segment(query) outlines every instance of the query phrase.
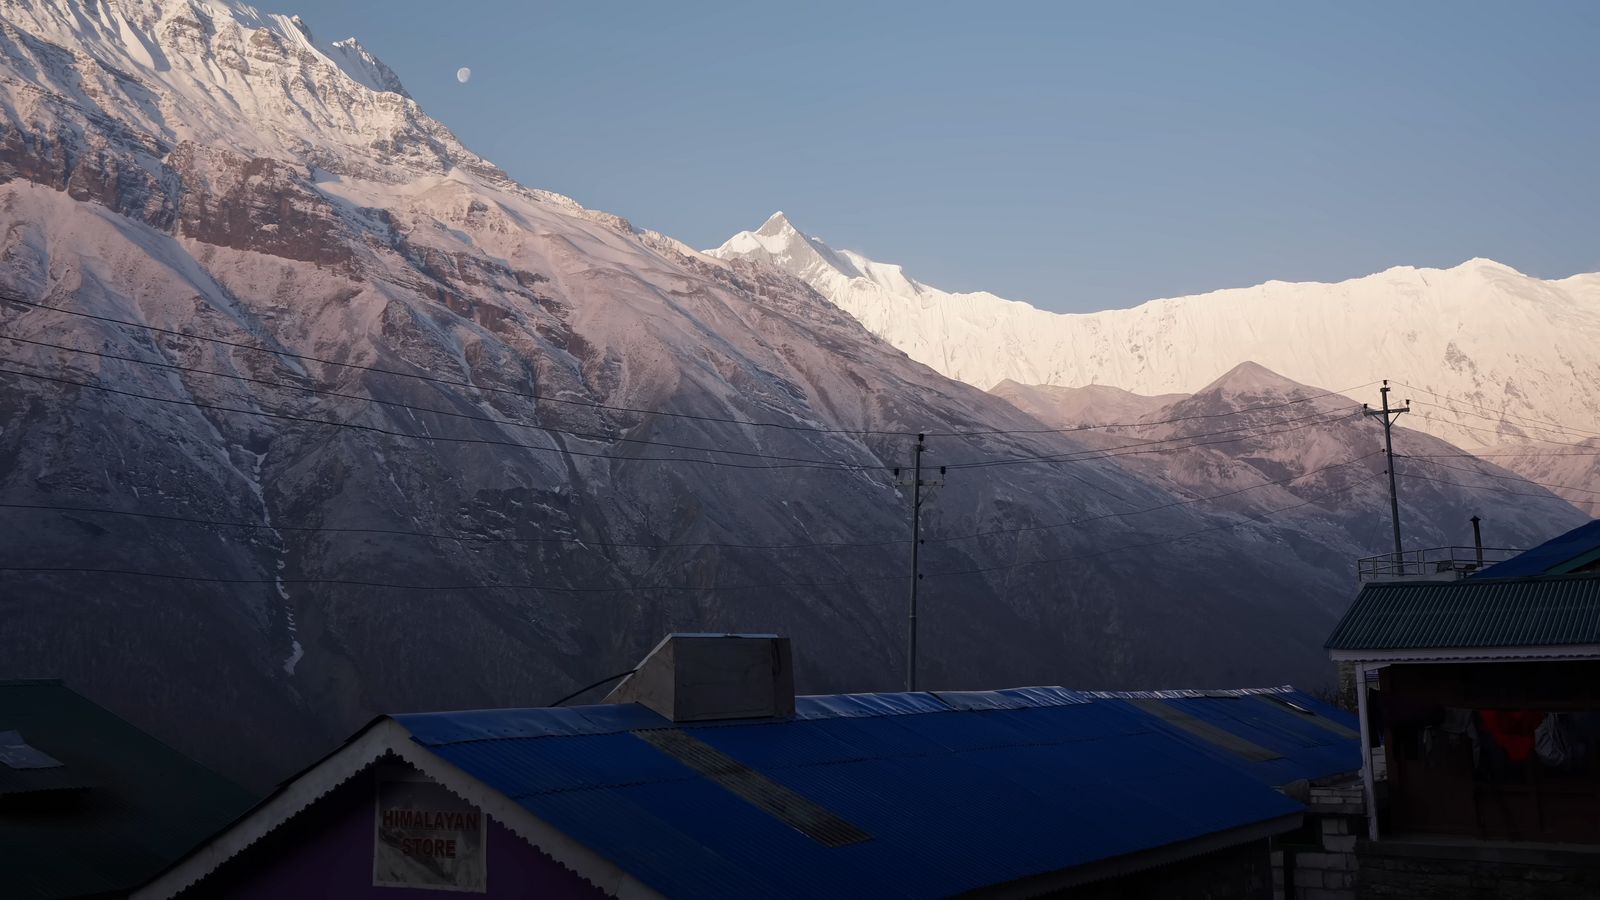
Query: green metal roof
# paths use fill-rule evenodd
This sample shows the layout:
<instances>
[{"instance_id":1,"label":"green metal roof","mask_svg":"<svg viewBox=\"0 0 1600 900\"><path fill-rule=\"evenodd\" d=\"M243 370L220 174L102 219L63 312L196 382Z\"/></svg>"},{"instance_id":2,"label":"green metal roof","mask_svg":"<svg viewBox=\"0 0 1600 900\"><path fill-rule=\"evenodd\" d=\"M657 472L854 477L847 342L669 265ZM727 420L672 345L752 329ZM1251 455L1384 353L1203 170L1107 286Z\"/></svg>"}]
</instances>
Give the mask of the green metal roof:
<instances>
[{"instance_id":1,"label":"green metal roof","mask_svg":"<svg viewBox=\"0 0 1600 900\"><path fill-rule=\"evenodd\" d=\"M1501 579L1466 579L1458 581L1399 581L1366 585L1325 644L1329 650L1382 650L1517 647L1600 644L1600 576L1578 576Z\"/></svg>"},{"instance_id":2,"label":"green metal roof","mask_svg":"<svg viewBox=\"0 0 1600 900\"><path fill-rule=\"evenodd\" d=\"M51 898L126 893L249 808L252 795L56 681L0 681L0 732L17 732L25 742L60 766L18 769L0 763L0 894L8 898Z\"/></svg>"}]
</instances>

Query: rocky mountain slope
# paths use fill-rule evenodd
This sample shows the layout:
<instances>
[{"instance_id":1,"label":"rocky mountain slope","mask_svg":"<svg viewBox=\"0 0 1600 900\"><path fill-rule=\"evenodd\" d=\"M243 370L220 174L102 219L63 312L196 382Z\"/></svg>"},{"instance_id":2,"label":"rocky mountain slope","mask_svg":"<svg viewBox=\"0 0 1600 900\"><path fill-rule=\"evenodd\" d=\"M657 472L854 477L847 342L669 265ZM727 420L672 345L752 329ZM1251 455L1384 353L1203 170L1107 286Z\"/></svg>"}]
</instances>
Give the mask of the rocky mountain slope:
<instances>
[{"instance_id":1,"label":"rocky mountain slope","mask_svg":"<svg viewBox=\"0 0 1600 900\"><path fill-rule=\"evenodd\" d=\"M1548 488L1591 517L1600 517L1600 437L1579 438L1570 434L1547 441L1507 445L1480 452L1482 459L1443 457L1424 461L1422 472L1432 477L1484 489L1516 492L1524 489L1502 478L1500 473L1481 464L1484 460L1512 472L1524 479L1552 487Z\"/></svg>"},{"instance_id":2,"label":"rocky mountain slope","mask_svg":"<svg viewBox=\"0 0 1600 900\"><path fill-rule=\"evenodd\" d=\"M1087 433L1061 433L1010 405L908 358L798 279L761 263L712 259L568 199L517 185L420 110L389 69L354 43L320 44L303 22L216 0L0 0L0 454L0 677L54 674L234 776L262 786L316 755L377 711L540 704L629 665L666 630L771 630L794 636L803 690L896 688L902 676L909 513L894 472L928 433L926 463L950 468L924 510L922 675L931 688L1062 682L1088 688L1267 683L1327 678L1320 642L1349 597L1351 543L1329 547L1326 522L1379 515L1372 458L1359 457L1282 508L1201 503ZM1530 498L1506 520L1506 540L1529 543L1560 530L1565 521ZM1234 436L1307 424L1291 406L1215 426ZM1192 440L1124 448L1174 461ZM1218 458L1218 482L1243 478Z\"/></svg>"},{"instance_id":3,"label":"rocky mountain slope","mask_svg":"<svg viewBox=\"0 0 1600 900\"><path fill-rule=\"evenodd\" d=\"M1187 447L1178 454L1130 453L1120 461L1135 472L1183 497L1214 497L1209 507L1247 514L1317 493L1348 474L1346 460L1359 458L1382 470L1382 428L1341 395L1297 383L1250 361L1239 365L1193 395L1150 398L1121 392L1106 404L1106 388L1094 386L1074 389L1003 384L994 391L1049 424L1070 429L1083 440L1105 448L1162 441ZM1471 516L1481 516L1487 546L1516 547L1542 516L1564 528L1580 524L1585 517L1557 494L1527 483L1510 466L1525 457L1480 459L1436 437L1400 424L1393 430L1405 546L1412 548L1472 545ZM1296 525L1297 539L1315 537L1331 551L1328 565L1386 551L1390 535L1386 480L1378 479L1361 485L1354 503L1322 509ZM1235 433L1213 434L1220 428L1245 428L1242 439ZM1106 422L1128 423L1114 428L1095 427ZM1299 421L1283 424L1289 409ZM1567 473L1545 473L1560 480Z\"/></svg>"},{"instance_id":4,"label":"rocky mountain slope","mask_svg":"<svg viewBox=\"0 0 1600 900\"><path fill-rule=\"evenodd\" d=\"M1466 447L1479 448L1538 436L1528 417L1600 432L1600 273L1542 281L1490 260L1474 259L1448 270L1401 267L1335 284L1270 282L1253 287L1149 302L1136 307L1085 314L1056 314L987 293L948 293L915 280L897 267L832 247L798 230L779 212L754 232L742 232L709 253L720 258L762 260L800 277L890 343L946 375L988 390L1007 379L1024 385L1110 386L1141 394L1197 391L1223 370L1250 360L1300 382L1340 390L1357 401L1376 402L1371 383L1387 377L1420 405L1411 425Z\"/></svg>"}]
</instances>

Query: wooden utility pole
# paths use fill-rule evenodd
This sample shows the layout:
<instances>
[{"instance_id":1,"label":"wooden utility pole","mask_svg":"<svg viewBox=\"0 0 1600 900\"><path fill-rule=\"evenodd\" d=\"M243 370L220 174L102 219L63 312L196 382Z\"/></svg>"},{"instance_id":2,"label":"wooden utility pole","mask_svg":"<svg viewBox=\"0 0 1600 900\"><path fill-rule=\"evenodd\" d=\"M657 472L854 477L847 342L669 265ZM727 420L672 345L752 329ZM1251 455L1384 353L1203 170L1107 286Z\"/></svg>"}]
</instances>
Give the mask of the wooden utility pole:
<instances>
[{"instance_id":1,"label":"wooden utility pole","mask_svg":"<svg viewBox=\"0 0 1600 900\"><path fill-rule=\"evenodd\" d=\"M920 510L922 503L922 488L939 486L944 483L945 466L939 469L940 477L936 479L922 479L922 456L926 449L925 434L919 433L914 453L911 478L900 479L901 468L894 469L898 485L912 487L911 525L912 529L908 627L908 646L906 678L906 691L915 691L917 682L918 612L918 589L921 576L919 568L920 530Z\"/></svg>"},{"instance_id":2,"label":"wooden utility pole","mask_svg":"<svg viewBox=\"0 0 1600 900\"><path fill-rule=\"evenodd\" d=\"M1394 561L1399 564L1402 553L1402 544L1398 505L1394 456L1392 448L1392 425L1399 415L1409 411L1409 398L1404 407L1390 408L1388 395L1391 390L1385 378L1380 389L1382 404L1381 410L1370 409L1367 404L1363 404L1363 415L1368 416L1381 416L1384 430L1386 462L1388 471L1389 492L1393 533Z\"/></svg>"}]
</instances>

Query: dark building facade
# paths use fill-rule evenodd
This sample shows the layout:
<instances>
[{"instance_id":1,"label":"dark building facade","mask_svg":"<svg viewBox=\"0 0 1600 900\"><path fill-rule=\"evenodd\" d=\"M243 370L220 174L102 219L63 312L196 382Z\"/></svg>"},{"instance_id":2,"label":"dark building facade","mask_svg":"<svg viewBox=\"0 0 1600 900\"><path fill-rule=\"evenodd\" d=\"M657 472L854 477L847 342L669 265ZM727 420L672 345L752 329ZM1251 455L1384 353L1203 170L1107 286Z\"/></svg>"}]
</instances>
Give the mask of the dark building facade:
<instances>
[{"instance_id":1,"label":"dark building facade","mask_svg":"<svg viewBox=\"0 0 1600 900\"><path fill-rule=\"evenodd\" d=\"M1355 667L1369 752L1365 773L1368 814L1357 882L1361 896L1517 897L1536 884L1540 897L1600 897L1600 572L1600 522L1595 522L1459 581L1398 580L1367 584L1328 641L1331 658Z\"/></svg>"}]
</instances>

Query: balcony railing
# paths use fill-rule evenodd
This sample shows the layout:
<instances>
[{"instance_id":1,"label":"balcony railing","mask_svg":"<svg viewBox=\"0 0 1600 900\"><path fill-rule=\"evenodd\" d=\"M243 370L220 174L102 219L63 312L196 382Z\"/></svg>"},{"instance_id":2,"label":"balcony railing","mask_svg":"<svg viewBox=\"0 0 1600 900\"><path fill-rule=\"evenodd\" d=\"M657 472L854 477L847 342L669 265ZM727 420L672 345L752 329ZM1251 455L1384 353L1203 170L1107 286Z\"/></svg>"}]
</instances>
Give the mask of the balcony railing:
<instances>
[{"instance_id":1,"label":"balcony railing","mask_svg":"<svg viewBox=\"0 0 1600 900\"><path fill-rule=\"evenodd\" d=\"M1361 581L1410 578L1416 579L1445 580L1463 578L1481 568L1510 558L1522 552L1518 549L1504 548L1482 548L1453 546L1404 551L1400 554L1387 554L1365 558L1358 561L1358 576Z\"/></svg>"}]
</instances>

